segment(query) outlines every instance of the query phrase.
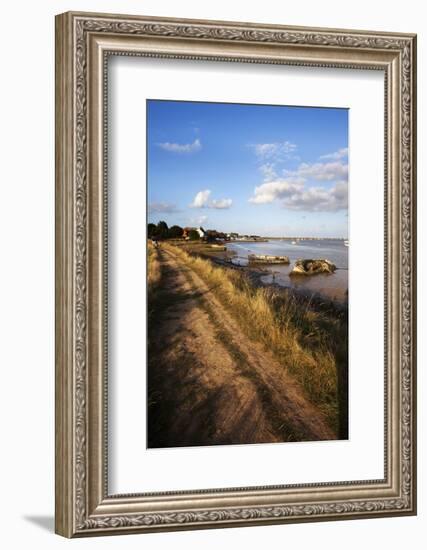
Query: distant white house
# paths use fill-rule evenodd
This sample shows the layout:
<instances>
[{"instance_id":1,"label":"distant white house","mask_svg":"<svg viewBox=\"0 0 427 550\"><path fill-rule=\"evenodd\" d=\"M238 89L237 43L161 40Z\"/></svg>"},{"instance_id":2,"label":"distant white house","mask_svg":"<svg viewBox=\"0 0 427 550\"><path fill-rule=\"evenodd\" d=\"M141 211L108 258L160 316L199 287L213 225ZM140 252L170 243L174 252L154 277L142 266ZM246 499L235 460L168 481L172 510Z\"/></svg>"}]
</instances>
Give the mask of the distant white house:
<instances>
[{"instance_id":1,"label":"distant white house","mask_svg":"<svg viewBox=\"0 0 427 550\"><path fill-rule=\"evenodd\" d=\"M191 231L196 231L201 239L205 237L206 233L206 231L201 227L197 228L195 227L185 227L183 230L183 235L184 239L188 240Z\"/></svg>"},{"instance_id":2,"label":"distant white house","mask_svg":"<svg viewBox=\"0 0 427 550\"><path fill-rule=\"evenodd\" d=\"M195 231L197 231L200 237L200 238L204 238L206 235L206 231L201 227L200 227Z\"/></svg>"}]
</instances>

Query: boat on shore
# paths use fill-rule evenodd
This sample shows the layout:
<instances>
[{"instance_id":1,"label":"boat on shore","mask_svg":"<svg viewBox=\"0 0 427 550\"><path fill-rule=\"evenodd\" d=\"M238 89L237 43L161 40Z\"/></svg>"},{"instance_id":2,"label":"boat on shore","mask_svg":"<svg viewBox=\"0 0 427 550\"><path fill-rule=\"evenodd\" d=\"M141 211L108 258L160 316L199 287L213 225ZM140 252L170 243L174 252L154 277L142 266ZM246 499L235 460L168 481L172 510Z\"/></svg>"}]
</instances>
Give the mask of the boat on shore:
<instances>
[{"instance_id":1,"label":"boat on shore","mask_svg":"<svg viewBox=\"0 0 427 550\"><path fill-rule=\"evenodd\" d=\"M289 276L300 275L311 275L324 273L329 274L333 274L336 270L336 266L330 261L326 259L301 259L296 261L294 266Z\"/></svg>"},{"instance_id":2,"label":"boat on shore","mask_svg":"<svg viewBox=\"0 0 427 550\"><path fill-rule=\"evenodd\" d=\"M290 264L290 260L288 256L267 255L265 254L248 254L248 261L251 263L274 264Z\"/></svg>"}]
</instances>

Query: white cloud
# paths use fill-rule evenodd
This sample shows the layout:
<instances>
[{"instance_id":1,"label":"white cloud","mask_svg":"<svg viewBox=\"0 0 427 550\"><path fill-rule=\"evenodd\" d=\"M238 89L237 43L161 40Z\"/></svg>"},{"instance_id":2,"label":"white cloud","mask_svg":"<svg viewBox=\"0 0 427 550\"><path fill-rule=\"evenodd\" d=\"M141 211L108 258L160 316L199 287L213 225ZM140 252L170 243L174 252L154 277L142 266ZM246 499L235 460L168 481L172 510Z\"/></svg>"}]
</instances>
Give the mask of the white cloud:
<instances>
[{"instance_id":1,"label":"white cloud","mask_svg":"<svg viewBox=\"0 0 427 550\"><path fill-rule=\"evenodd\" d=\"M348 148L342 148L332 153L325 154L320 157L318 162L310 163L302 163L294 170L281 169L283 177L278 176L279 168L289 160L297 160L298 158L294 153L297 149L296 145L288 141L283 142L264 143L253 145L256 156L262 163L259 167L264 183L256 187L253 195L248 201L255 204L265 204L278 202L285 208L293 210L312 212L320 211L327 212L334 212L348 209ZM307 184L311 179L320 182L332 182L326 185L308 186Z\"/></svg>"},{"instance_id":2,"label":"white cloud","mask_svg":"<svg viewBox=\"0 0 427 550\"><path fill-rule=\"evenodd\" d=\"M215 199L210 202L209 207L219 209L227 209L231 207L232 203L232 199L221 199L215 200Z\"/></svg>"},{"instance_id":3,"label":"white cloud","mask_svg":"<svg viewBox=\"0 0 427 550\"><path fill-rule=\"evenodd\" d=\"M330 162L302 163L295 171L284 170L285 178L266 182L255 188L254 195L249 201L255 204L264 204L278 201L286 209L311 212L335 212L348 209L348 164L338 161ZM336 183L332 186L307 186L307 180L312 180ZM266 167L265 172L268 176L269 171Z\"/></svg>"},{"instance_id":4,"label":"white cloud","mask_svg":"<svg viewBox=\"0 0 427 550\"><path fill-rule=\"evenodd\" d=\"M278 171L280 166L291 160L299 160L298 156L294 154L297 149L297 145L288 141L282 141L284 142L261 143L249 145L254 151L258 161L262 163L259 168L265 182L275 181L278 177Z\"/></svg>"},{"instance_id":5,"label":"white cloud","mask_svg":"<svg viewBox=\"0 0 427 550\"><path fill-rule=\"evenodd\" d=\"M283 160L290 157L296 151L297 147L296 145L288 141L283 142L265 143L261 143L252 145L258 158L262 160L277 160L275 161Z\"/></svg>"},{"instance_id":6,"label":"white cloud","mask_svg":"<svg viewBox=\"0 0 427 550\"><path fill-rule=\"evenodd\" d=\"M207 206L211 192L210 190L202 190L204 191L199 191L194 198L192 204L191 202L190 207L195 208L202 208Z\"/></svg>"},{"instance_id":7,"label":"white cloud","mask_svg":"<svg viewBox=\"0 0 427 550\"><path fill-rule=\"evenodd\" d=\"M202 147L201 141L197 138L192 143L184 144L166 142L162 143L158 143L158 146L167 151L177 153L191 153L199 151Z\"/></svg>"},{"instance_id":8,"label":"white cloud","mask_svg":"<svg viewBox=\"0 0 427 550\"><path fill-rule=\"evenodd\" d=\"M255 186L254 195L248 201L256 204L263 204L270 203L276 200L281 200L303 190L304 180L294 180L290 179L288 180L277 180L268 182L256 187Z\"/></svg>"},{"instance_id":9,"label":"white cloud","mask_svg":"<svg viewBox=\"0 0 427 550\"><path fill-rule=\"evenodd\" d=\"M319 157L320 159L331 160L339 160L348 156L348 148L342 148L337 151L332 153L326 154Z\"/></svg>"},{"instance_id":10,"label":"white cloud","mask_svg":"<svg viewBox=\"0 0 427 550\"><path fill-rule=\"evenodd\" d=\"M192 203L189 206L192 208L205 208L224 209L229 209L232 205L232 199L214 199L210 200L211 190L202 190L197 193L194 198Z\"/></svg>"},{"instance_id":11,"label":"white cloud","mask_svg":"<svg viewBox=\"0 0 427 550\"><path fill-rule=\"evenodd\" d=\"M179 211L176 205L164 202L155 202L149 204L148 207L149 212L154 213L172 213L177 212Z\"/></svg>"},{"instance_id":12,"label":"white cloud","mask_svg":"<svg viewBox=\"0 0 427 550\"><path fill-rule=\"evenodd\" d=\"M346 181L337 182L332 188L316 187L311 187L296 193L286 198L283 202L284 207L293 210L315 212L335 212L348 209L348 186Z\"/></svg>"},{"instance_id":13,"label":"white cloud","mask_svg":"<svg viewBox=\"0 0 427 550\"><path fill-rule=\"evenodd\" d=\"M312 163L314 164L304 163L300 164L297 170L293 171L284 171L285 176L302 177L302 178L326 181L332 181L336 180L347 179L348 175L348 164L344 164L340 162L321 163Z\"/></svg>"},{"instance_id":14,"label":"white cloud","mask_svg":"<svg viewBox=\"0 0 427 550\"><path fill-rule=\"evenodd\" d=\"M262 165L258 168L263 176L264 181L271 181L277 178L277 174L273 163L267 163Z\"/></svg>"}]
</instances>

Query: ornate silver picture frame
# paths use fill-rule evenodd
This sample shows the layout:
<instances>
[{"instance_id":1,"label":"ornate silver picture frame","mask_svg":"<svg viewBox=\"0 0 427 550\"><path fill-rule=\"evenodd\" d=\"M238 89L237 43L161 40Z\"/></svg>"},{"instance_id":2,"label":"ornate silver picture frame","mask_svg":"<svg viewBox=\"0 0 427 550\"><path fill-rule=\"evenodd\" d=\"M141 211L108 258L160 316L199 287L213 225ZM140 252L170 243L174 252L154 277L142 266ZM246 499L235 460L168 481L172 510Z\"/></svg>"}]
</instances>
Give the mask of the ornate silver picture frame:
<instances>
[{"instance_id":1,"label":"ornate silver picture frame","mask_svg":"<svg viewBox=\"0 0 427 550\"><path fill-rule=\"evenodd\" d=\"M69 12L56 17L56 511L56 533L70 537L361 518L416 514L416 339L415 326L416 304L416 36L409 34L290 27L230 22L205 21ZM107 305L107 221L107 61L110 55L243 63L374 70L384 73L385 259L385 345L384 478L364 480L199 490L117 495L108 492Z\"/></svg>"}]
</instances>

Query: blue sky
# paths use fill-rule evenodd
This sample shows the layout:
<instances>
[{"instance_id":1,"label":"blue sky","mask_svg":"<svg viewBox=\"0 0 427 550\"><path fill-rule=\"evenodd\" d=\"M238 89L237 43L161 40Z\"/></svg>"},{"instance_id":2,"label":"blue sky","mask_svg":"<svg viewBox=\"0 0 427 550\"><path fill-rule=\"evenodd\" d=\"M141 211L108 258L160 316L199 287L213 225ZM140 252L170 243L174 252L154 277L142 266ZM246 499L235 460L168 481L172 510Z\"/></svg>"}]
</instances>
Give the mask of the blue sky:
<instances>
[{"instance_id":1,"label":"blue sky","mask_svg":"<svg viewBox=\"0 0 427 550\"><path fill-rule=\"evenodd\" d=\"M147 104L147 147L148 221L156 223L162 219L170 225L191 226L201 225L206 229L269 236L348 236L348 110L342 109L149 100Z\"/></svg>"}]
</instances>

